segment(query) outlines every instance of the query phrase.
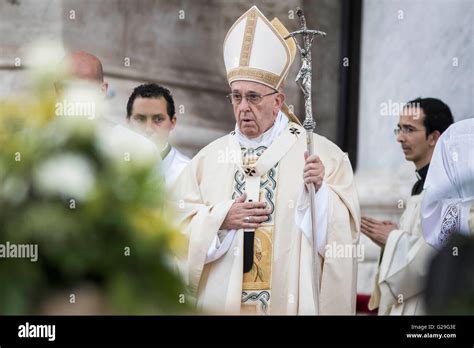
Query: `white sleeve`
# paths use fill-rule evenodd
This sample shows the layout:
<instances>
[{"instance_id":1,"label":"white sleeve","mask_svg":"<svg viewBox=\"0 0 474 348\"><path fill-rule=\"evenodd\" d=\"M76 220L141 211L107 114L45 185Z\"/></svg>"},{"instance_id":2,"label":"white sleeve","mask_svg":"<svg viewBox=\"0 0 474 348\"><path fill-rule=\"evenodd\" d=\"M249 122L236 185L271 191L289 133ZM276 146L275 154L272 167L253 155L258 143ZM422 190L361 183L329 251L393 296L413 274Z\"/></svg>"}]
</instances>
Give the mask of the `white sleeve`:
<instances>
[{"instance_id":1,"label":"white sleeve","mask_svg":"<svg viewBox=\"0 0 474 348\"><path fill-rule=\"evenodd\" d=\"M316 217L317 249L320 255L324 257L327 240L328 207L329 201L329 189L324 181L322 185L315 195L316 211ZM298 199L295 215L295 224L301 229L308 240L312 243L312 237L311 214L309 194L303 186Z\"/></svg>"},{"instance_id":2,"label":"white sleeve","mask_svg":"<svg viewBox=\"0 0 474 348\"><path fill-rule=\"evenodd\" d=\"M443 202L442 195L442 191L446 191L451 184L449 177L443 162L443 137L441 137L435 147L430 164L426 179L424 185L424 195L421 208L421 221L424 237L427 243L438 249L441 247L443 235L440 240L441 226L441 216L448 208L449 202ZM455 219L452 227L455 228Z\"/></svg>"},{"instance_id":3,"label":"white sleeve","mask_svg":"<svg viewBox=\"0 0 474 348\"><path fill-rule=\"evenodd\" d=\"M205 264L207 264L216 260L223 256L229 249L231 245L237 230L219 230L212 243L207 253Z\"/></svg>"},{"instance_id":4,"label":"white sleeve","mask_svg":"<svg viewBox=\"0 0 474 348\"><path fill-rule=\"evenodd\" d=\"M449 129L439 139L434 151L424 186L424 196L421 208L421 221L424 237L427 243L438 249L442 247L453 233L469 234L468 229L469 210L473 200L471 175L469 171L470 149L461 148L459 144L466 146L455 139L448 139Z\"/></svg>"}]
</instances>

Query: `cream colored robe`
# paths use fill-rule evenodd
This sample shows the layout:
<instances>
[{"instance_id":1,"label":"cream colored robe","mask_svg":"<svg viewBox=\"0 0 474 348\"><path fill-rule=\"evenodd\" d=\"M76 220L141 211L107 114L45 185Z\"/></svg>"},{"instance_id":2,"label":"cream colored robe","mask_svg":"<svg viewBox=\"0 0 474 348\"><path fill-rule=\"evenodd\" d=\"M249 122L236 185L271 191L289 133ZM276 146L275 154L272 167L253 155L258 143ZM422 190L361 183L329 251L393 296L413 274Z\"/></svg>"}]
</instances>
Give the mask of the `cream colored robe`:
<instances>
[{"instance_id":1,"label":"cream colored robe","mask_svg":"<svg viewBox=\"0 0 474 348\"><path fill-rule=\"evenodd\" d=\"M183 171L174 188L173 200L181 228L188 238L186 255L181 264L183 274L190 291L197 300L198 308L206 313L239 314L241 309L243 270L243 230L238 231L228 252L214 262L205 264L207 252L233 202L232 197L235 173L239 169L231 157L224 161L226 155L240 154L240 146L232 133L213 142L200 151ZM295 225L294 218L297 199L303 185L304 153L307 147L305 129L291 121L287 127L269 147L256 164L266 161L278 163L276 203L271 286L272 296L269 314L315 314L312 288L312 254L316 249ZM353 179L352 168L346 155L334 144L322 136L314 134L314 153L319 155L325 166L325 181L329 188L327 244L355 245L359 238L359 206ZM320 314L355 314L357 268L356 255L352 257L337 257L322 259ZM264 159L265 154L275 148L280 137L279 143L284 145L284 149L278 153Z\"/></svg>"},{"instance_id":2,"label":"cream colored robe","mask_svg":"<svg viewBox=\"0 0 474 348\"><path fill-rule=\"evenodd\" d=\"M369 309L379 308L379 315L424 315L424 309L422 297L430 259L435 251L424 239L422 230L420 213L422 197L424 192L420 194L412 196L408 199L406 208L400 219L399 229L392 231L387 240L375 280L375 288L369 303Z\"/></svg>"}]
</instances>

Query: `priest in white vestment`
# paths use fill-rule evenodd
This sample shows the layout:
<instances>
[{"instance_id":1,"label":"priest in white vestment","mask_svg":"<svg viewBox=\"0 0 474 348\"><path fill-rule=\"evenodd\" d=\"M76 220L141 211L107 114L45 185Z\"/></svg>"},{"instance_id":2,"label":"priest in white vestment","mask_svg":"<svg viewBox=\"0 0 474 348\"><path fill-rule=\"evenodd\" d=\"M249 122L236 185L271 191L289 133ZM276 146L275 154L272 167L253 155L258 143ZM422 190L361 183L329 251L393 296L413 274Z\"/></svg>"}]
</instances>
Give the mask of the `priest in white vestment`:
<instances>
[{"instance_id":1,"label":"priest in white vestment","mask_svg":"<svg viewBox=\"0 0 474 348\"><path fill-rule=\"evenodd\" d=\"M254 6L238 19L230 29L224 43L224 59L231 92L228 97L232 105L236 121L235 129L229 134L213 142L200 151L185 169L176 184L173 199L179 223L188 240L187 249L180 265L188 289L197 302L197 308L205 313L224 314L316 314L316 307L313 286L312 256L321 260L319 314L355 314L357 256L355 252L337 253L330 248L339 247L354 251L359 238L359 208L350 161L337 146L324 137L314 134L314 155L308 157L305 130L284 103L283 83L296 53L294 39L282 39L288 32L277 18L271 22ZM310 220L309 195L305 185L314 185L316 189L316 220L313 227ZM316 229L317 245L312 245L312 227Z\"/></svg>"},{"instance_id":2,"label":"priest in white vestment","mask_svg":"<svg viewBox=\"0 0 474 348\"><path fill-rule=\"evenodd\" d=\"M375 279L375 287L369 303L369 309L378 309L379 315L420 315L425 314L423 296L429 264L435 250L425 242L421 228L420 209L423 196L423 184L430 167L430 163L435 146L440 136L454 121L449 107L439 99L431 98L418 98L407 103L400 114L399 122L395 133L405 155L405 159L414 163L418 180L413 187L411 196L407 199L405 209L399 221L399 226L389 221L381 221L371 218L362 217L361 231L382 248L379 261L379 267Z\"/></svg>"},{"instance_id":3,"label":"priest in white vestment","mask_svg":"<svg viewBox=\"0 0 474 348\"><path fill-rule=\"evenodd\" d=\"M177 120L174 99L170 91L164 87L154 83L148 83L136 87L130 96L127 105L127 123L131 128L152 141L160 150L160 161L158 163L158 170L164 180L165 185L168 189L173 185L183 170L191 160L170 144L168 139L171 131L175 128Z\"/></svg>"},{"instance_id":4,"label":"priest in white vestment","mask_svg":"<svg viewBox=\"0 0 474 348\"><path fill-rule=\"evenodd\" d=\"M470 211L473 207L474 201L474 119L467 119L455 123L442 135L435 149L432 162L424 186L426 191L421 210L423 232L426 240L429 244L439 249L444 245L453 233L459 233L467 235L473 233L469 226Z\"/></svg>"}]
</instances>

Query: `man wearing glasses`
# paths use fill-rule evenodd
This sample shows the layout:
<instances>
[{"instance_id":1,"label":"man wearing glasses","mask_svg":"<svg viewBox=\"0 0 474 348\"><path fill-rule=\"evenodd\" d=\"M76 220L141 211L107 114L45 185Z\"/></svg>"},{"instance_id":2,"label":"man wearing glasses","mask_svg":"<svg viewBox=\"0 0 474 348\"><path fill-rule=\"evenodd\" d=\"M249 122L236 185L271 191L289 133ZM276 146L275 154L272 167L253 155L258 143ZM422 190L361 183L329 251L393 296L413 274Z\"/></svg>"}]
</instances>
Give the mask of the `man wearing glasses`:
<instances>
[{"instance_id":1,"label":"man wearing glasses","mask_svg":"<svg viewBox=\"0 0 474 348\"><path fill-rule=\"evenodd\" d=\"M424 309L422 303L422 295L429 259L432 254L433 250L424 240L421 227L420 210L423 194L423 187L435 146L440 136L454 121L449 107L439 99L431 98L418 98L407 103L402 110L397 127L394 131L397 140L400 144L406 160L413 162L416 169L417 180L412 189L411 196L407 201L405 210L400 219L399 226L390 221L381 221L367 217L362 217L361 231L382 248L378 272L375 279L376 283L369 305L369 309L379 308L379 314L402 315L413 315L424 314Z\"/></svg>"},{"instance_id":2,"label":"man wearing glasses","mask_svg":"<svg viewBox=\"0 0 474 348\"><path fill-rule=\"evenodd\" d=\"M298 119L287 110L282 86L296 53L296 46L293 39L282 39L289 33L277 18L271 22L254 6L238 19L228 32L224 45L224 59L231 92L227 97L232 105L236 123L234 131L208 145L196 155L177 181L174 199L179 222L188 239L186 256L180 265L192 296L196 298L198 308L208 313L247 314L315 314L316 310L313 294L312 256L319 257L322 265L319 305L320 314L355 314L356 280L356 255L328 253L328 248L355 247L359 237L359 208L350 161L337 146L325 138L314 134L315 156L306 156L306 134ZM314 185L316 190L316 220L313 227L310 220L309 195L305 185ZM312 246L312 227L317 231L317 244Z\"/></svg>"}]
</instances>

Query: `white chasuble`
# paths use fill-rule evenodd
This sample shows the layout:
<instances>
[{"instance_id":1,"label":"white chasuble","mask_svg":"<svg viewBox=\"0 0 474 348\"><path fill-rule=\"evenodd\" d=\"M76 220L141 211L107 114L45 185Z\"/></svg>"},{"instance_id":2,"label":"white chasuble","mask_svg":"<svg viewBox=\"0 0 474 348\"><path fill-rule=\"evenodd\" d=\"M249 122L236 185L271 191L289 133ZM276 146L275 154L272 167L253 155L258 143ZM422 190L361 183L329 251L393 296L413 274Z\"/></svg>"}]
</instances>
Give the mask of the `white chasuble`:
<instances>
[{"instance_id":1,"label":"white chasuble","mask_svg":"<svg viewBox=\"0 0 474 348\"><path fill-rule=\"evenodd\" d=\"M177 216L177 221L188 242L179 266L189 291L196 300L198 309L204 313L227 314L315 314L315 307L312 286L312 255L318 252L295 222L297 203L303 186L304 153L307 147L305 129L291 121L268 147L241 148L234 132L215 141L200 151L183 171L174 188L173 203ZM325 167L325 184L327 188L327 245L355 246L359 237L359 209L350 162L340 149L326 138L313 134L315 154L320 157ZM325 257L317 254L322 263L320 298L320 314L355 314L357 268L356 255ZM221 241L224 252L210 259L208 253L210 248L222 232L220 228L235 198L245 192L252 201L266 202L272 211L268 219L255 231L253 265L250 272L243 273L244 233L243 229L227 232L232 237L222 236Z\"/></svg>"},{"instance_id":2,"label":"white chasuble","mask_svg":"<svg viewBox=\"0 0 474 348\"><path fill-rule=\"evenodd\" d=\"M170 189L177 179L183 170L190 161L190 159L175 148L171 147L168 153L163 158L159 167L160 172L164 179L166 188Z\"/></svg>"},{"instance_id":3,"label":"white chasuble","mask_svg":"<svg viewBox=\"0 0 474 348\"><path fill-rule=\"evenodd\" d=\"M420 194L412 196L407 200L406 208L400 219L399 228L390 233L381 257L378 273L375 278L375 288L369 303L369 309L379 308L378 315L421 315L425 314L422 295L424 290L430 260L434 254L434 250L423 238L420 215L421 203L424 192Z\"/></svg>"}]
</instances>

